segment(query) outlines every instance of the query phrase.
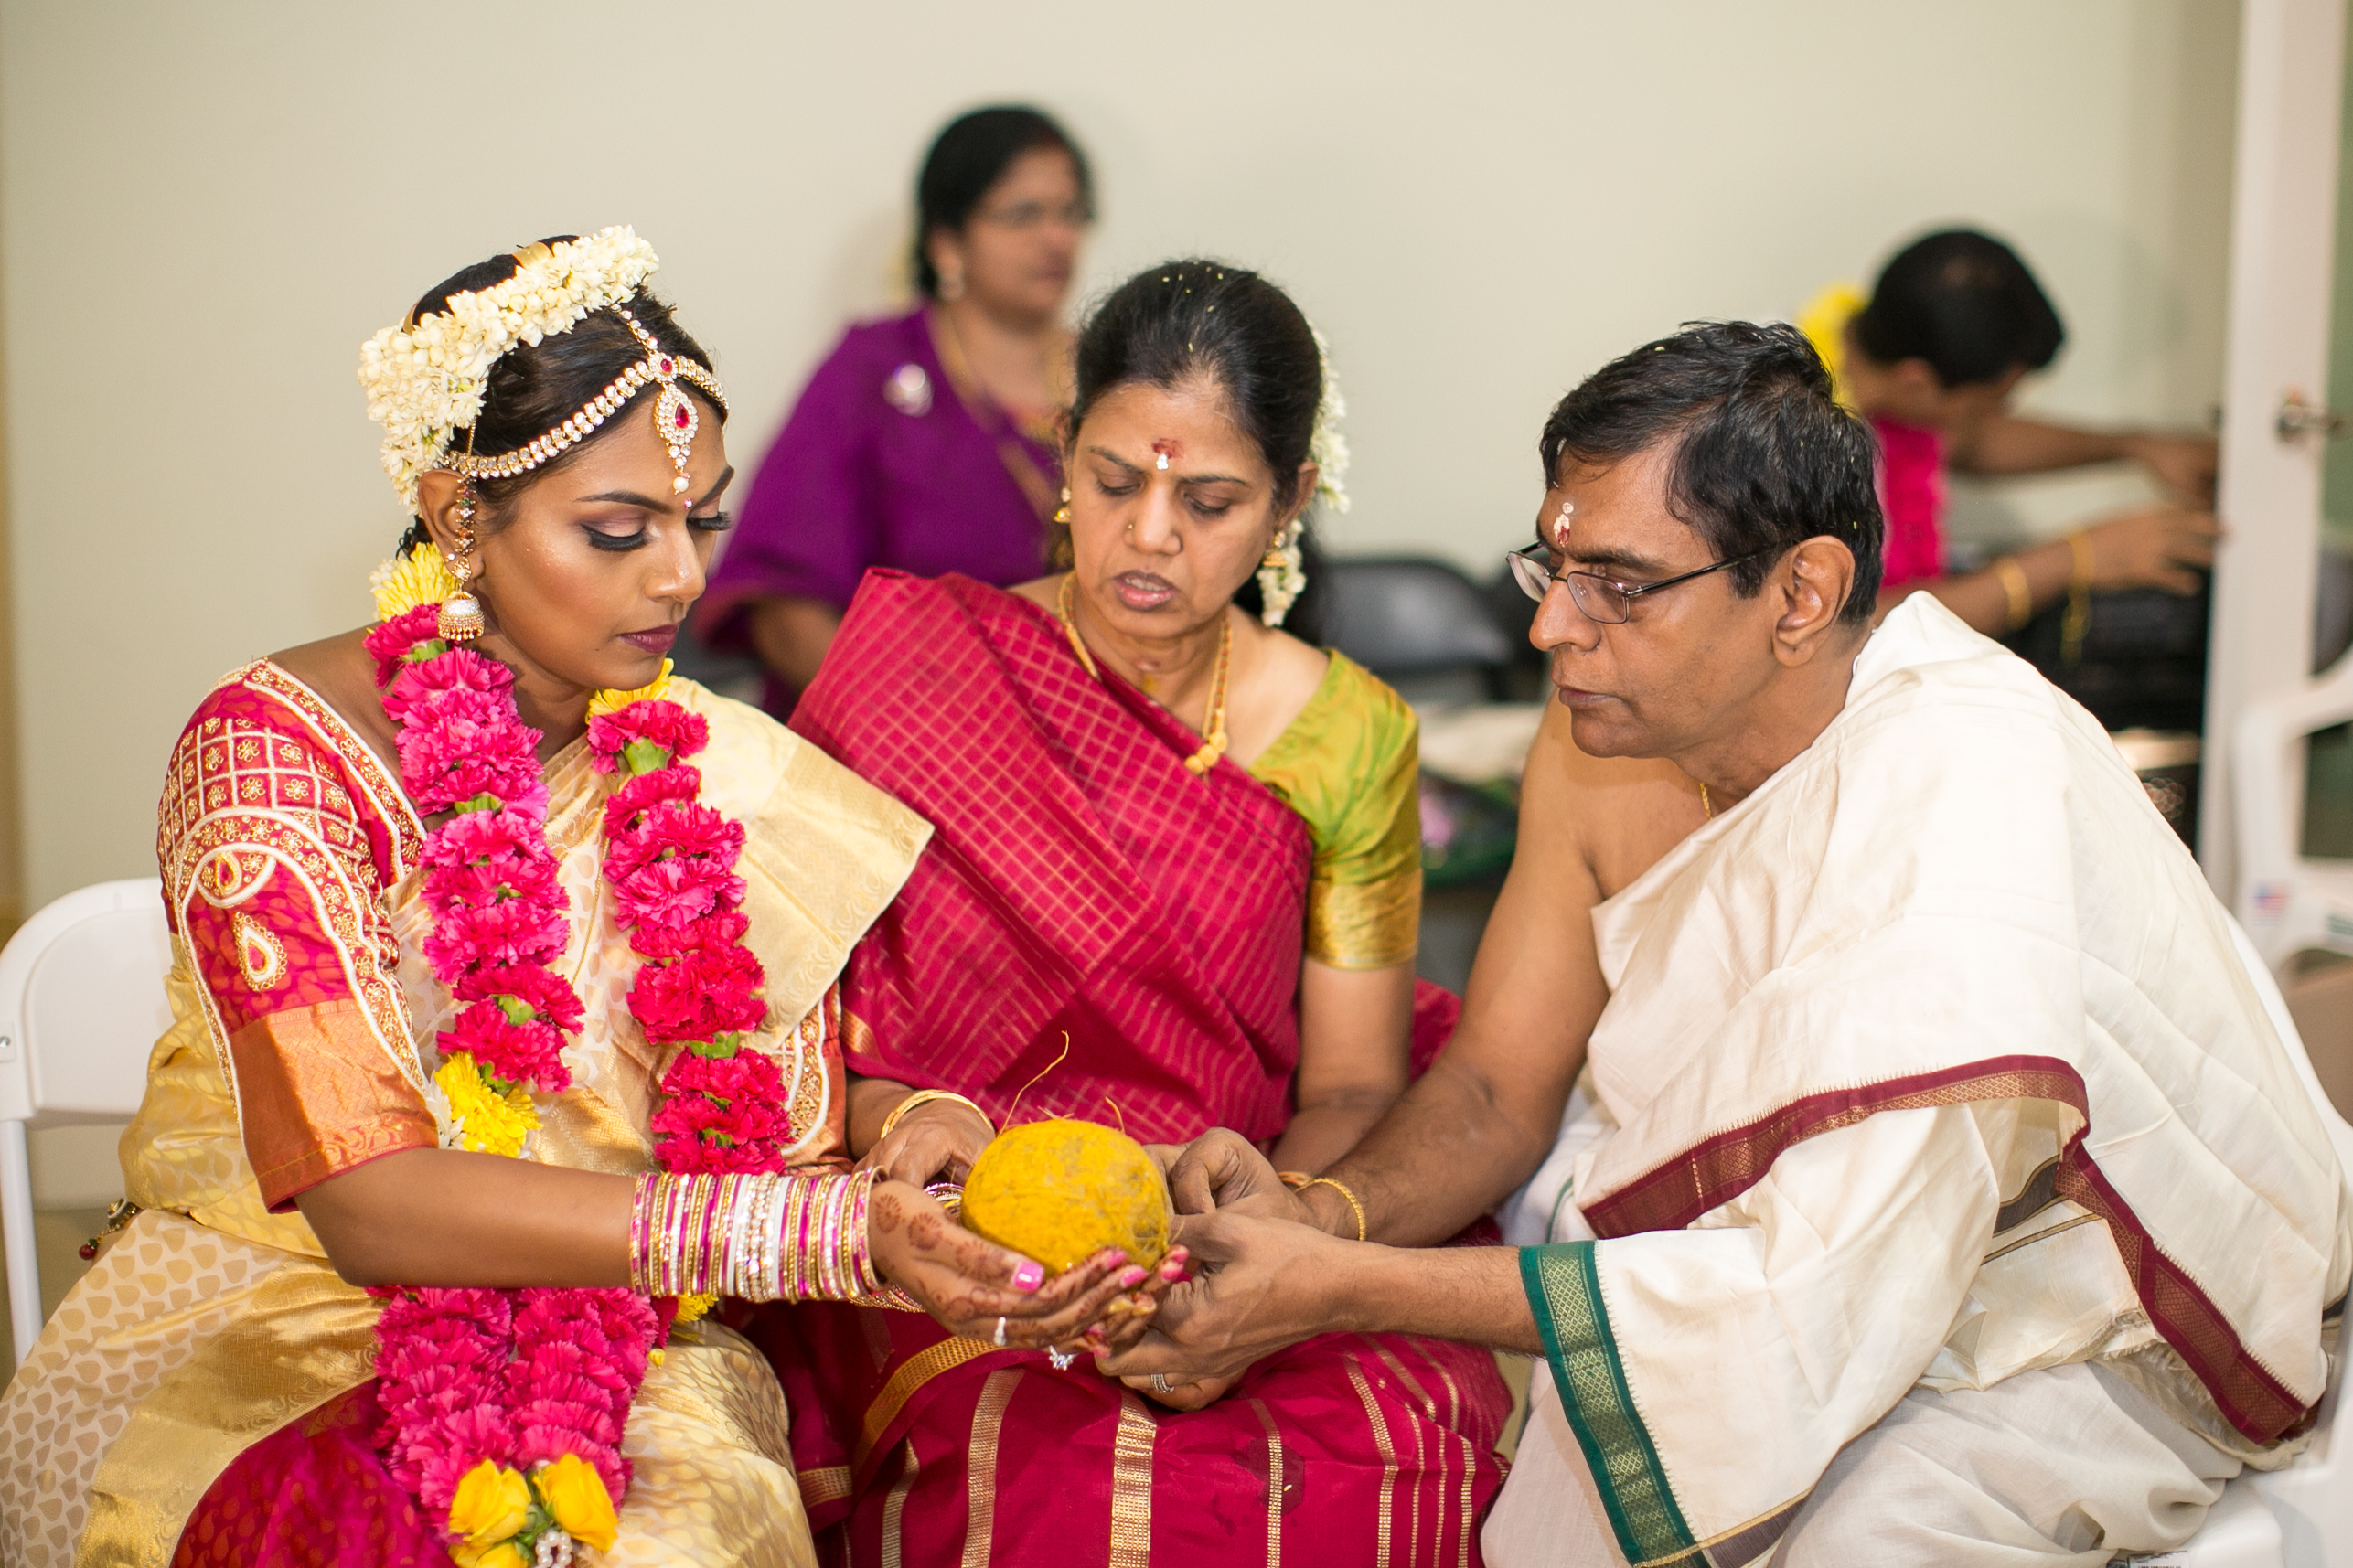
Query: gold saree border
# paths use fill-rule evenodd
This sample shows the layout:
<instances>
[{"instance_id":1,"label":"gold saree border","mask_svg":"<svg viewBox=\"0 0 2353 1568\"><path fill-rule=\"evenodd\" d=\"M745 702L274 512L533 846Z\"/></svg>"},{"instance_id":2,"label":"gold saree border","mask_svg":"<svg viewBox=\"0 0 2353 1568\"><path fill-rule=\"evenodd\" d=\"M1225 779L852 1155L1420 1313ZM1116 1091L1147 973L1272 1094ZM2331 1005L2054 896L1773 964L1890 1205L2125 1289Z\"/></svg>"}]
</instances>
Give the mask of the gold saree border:
<instances>
[{"instance_id":1,"label":"gold saree border","mask_svg":"<svg viewBox=\"0 0 2353 1568\"><path fill-rule=\"evenodd\" d=\"M252 1307L204 1343L137 1406L101 1462L91 1485L88 1520L77 1543L77 1568L160 1568L171 1559L184 1527L207 1490L246 1448L373 1376L374 1332L380 1307L323 1265L298 1258L261 1282Z\"/></svg>"},{"instance_id":2,"label":"gold saree border","mask_svg":"<svg viewBox=\"0 0 2353 1568\"><path fill-rule=\"evenodd\" d=\"M1364 1409L1384 1466L1377 1515L1376 1568L1388 1568L1391 1559L1394 1520L1394 1491L1400 1467L1385 1417L1364 1373L1361 1357L1352 1353L1346 1358L1348 1376Z\"/></svg>"},{"instance_id":3,"label":"gold saree border","mask_svg":"<svg viewBox=\"0 0 2353 1568\"><path fill-rule=\"evenodd\" d=\"M1287 1486L1284 1475L1285 1450L1280 1430L1264 1400L1255 1397L1248 1401L1265 1433L1267 1451L1267 1531L1268 1568L1279 1568L1281 1561L1282 1523Z\"/></svg>"},{"instance_id":4,"label":"gold saree border","mask_svg":"<svg viewBox=\"0 0 2353 1568\"><path fill-rule=\"evenodd\" d=\"M1153 1452L1158 1425L1134 1391L1123 1391L1114 1445L1108 1540L1108 1568L1149 1568L1150 1560Z\"/></svg>"},{"instance_id":5,"label":"gold saree border","mask_svg":"<svg viewBox=\"0 0 2353 1568\"><path fill-rule=\"evenodd\" d=\"M995 1346L961 1336L942 1340L903 1363L869 1404L853 1459L853 1469L862 1469L871 1454L914 1394L932 1379L979 1356L995 1353Z\"/></svg>"},{"instance_id":6,"label":"gold saree border","mask_svg":"<svg viewBox=\"0 0 2353 1568\"><path fill-rule=\"evenodd\" d=\"M992 1371L986 1381L973 1415L967 1457L967 1524L959 1568L989 1568L992 1554L996 1478L1003 1418L1015 1389L1024 1374L1021 1368L1007 1367Z\"/></svg>"}]
</instances>

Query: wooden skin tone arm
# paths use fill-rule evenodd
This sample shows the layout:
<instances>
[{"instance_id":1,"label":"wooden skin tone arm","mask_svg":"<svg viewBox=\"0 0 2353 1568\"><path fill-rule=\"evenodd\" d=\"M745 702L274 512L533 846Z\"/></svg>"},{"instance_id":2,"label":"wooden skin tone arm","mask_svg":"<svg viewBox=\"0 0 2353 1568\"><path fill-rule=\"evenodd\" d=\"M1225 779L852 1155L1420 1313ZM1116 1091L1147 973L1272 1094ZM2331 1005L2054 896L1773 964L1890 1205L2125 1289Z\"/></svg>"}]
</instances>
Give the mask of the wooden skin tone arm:
<instances>
[{"instance_id":1,"label":"wooden skin tone arm","mask_svg":"<svg viewBox=\"0 0 2353 1568\"><path fill-rule=\"evenodd\" d=\"M1298 1109L1270 1157L1278 1169L1319 1172L1356 1145L1406 1089L1408 1075L1415 978L1411 964L1365 970L1342 969L1311 958L1303 961L1300 994L1301 1047L1295 1090Z\"/></svg>"},{"instance_id":2,"label":"wooden skin tone arm","mask_svg":"<svg viewBox=\"0 0 2353 1568\"><path fill-rule=\"evenodd\" d=\"M752 645L765 667L781 680L797 689L805 689L814 679L842 619L840 609L820 600L797 596L755 599L746 608L746 627Z\"/></svg>"},{"instance_id":3,"label":"wooden skin tone arm","mask_svg":"<svg viewBox=\"0 0 2353 1568\"><path fill-rule=\"evenodd\" d=\"M1461 1024L1441 1056L1358 1147L1327 1174L1353 1192L1364 1207L1368 1238L1407 1246L1443 1242L1527 1179L1551 1149L1568 1095L1583 1062L1586 1040L1608 997L1594 948L1589 912L1601 895L1581 834L1591 822L1610 820L1618 793L1655 792L1653 775L1599 766L1578 752L1569 737L1567 709L1549 707L1528 761L1524 785L1519 849L1482 940L1465 997ZM1326 1231L1353 1238L1357 1217L1339 1192L1321 1185L1303 1189L1301 1199ZM1685 827L1664 836L1661 848L1681 836Z\"/></svg>"}]
</instances>

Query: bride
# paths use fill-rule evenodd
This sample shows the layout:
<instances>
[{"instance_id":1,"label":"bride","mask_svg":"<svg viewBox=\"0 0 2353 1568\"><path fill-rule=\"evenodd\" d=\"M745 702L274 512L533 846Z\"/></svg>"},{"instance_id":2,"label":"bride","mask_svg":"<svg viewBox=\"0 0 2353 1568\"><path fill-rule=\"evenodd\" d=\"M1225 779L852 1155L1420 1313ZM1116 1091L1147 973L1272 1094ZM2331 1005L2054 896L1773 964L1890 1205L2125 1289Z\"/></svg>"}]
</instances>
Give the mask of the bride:
<instances>
[{"instance_id":1,"label":"bride","mask_svg":"<svg viewBox=\"0 0 2353 1568\"><path fill-rule=\"evenodd\" d=\"M234 670L196 709L170 761L158 823L175 1021L153 1051L144 1107L121 1145L130 1202L0 1403L0 1560L11 1562L551 1564L588 1546L614 1563L802 1563L813 1561L779 1387L761 1356L702 1313L715 1296L921 1304L950 1329L1007 1346L1074 1342L1146 1278L1114 1253L1057 1276L957 1229L921 1189L848 1168L837 978L850 948L904 882L929 827L759 713L670 675L665 656L727 522L726 402L705 352L645 288L656 258L628 229L534 244L460 272L366 347L361 371L392 481L417 522L376 587L380 623Z\"/></svg>"}]
</instances>

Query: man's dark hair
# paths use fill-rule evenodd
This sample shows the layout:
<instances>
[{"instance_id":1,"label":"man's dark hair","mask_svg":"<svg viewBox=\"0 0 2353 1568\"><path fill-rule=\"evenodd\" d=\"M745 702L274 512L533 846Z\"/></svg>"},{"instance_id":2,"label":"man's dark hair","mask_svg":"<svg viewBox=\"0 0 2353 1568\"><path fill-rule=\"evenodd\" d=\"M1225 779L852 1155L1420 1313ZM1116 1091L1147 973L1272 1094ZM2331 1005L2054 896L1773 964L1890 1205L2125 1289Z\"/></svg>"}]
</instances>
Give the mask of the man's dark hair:
<instances>
[{"instance_id":1,"label":"man's dark hair","mask_svg":"<svg viewBox=\"0 0 2353 1568\"><path fill-rule=\"evenodd\" d=\"M1910 357L1925 360L1946 389L1991 382L2016 368L2038 370L2051 364L2065 338L2057 311L2024 261L2010 247L1979 231L1961 229L1935 232L1904 248L1882 270L1868 305L1853 319L1854 342L1872 360L1890 366Z\"/></svg>"},{"instance_id":2,"label":"man's dark hair","mask_svg":"<svg viewBox=\"0 0 2353 1568\"><path fill-rule=\"evenodd\" d=\"M1689 323L1681 331L1631 352L1596 372L1562 400L1548 419L1539 443L1548 486L1560 479L1564 462L1603 469L1665 441L1675 443L1664 496L1669 512L1698 532L1720 560L1770 551L1728 571L1740 596L1755 596L1779 557L1811 538L1828 536L1847 546L1855 560L1855 578L1839 618L1866 624L1873 613L1882 569L1883 520L1875 484L1876 444L1867 429L1834 400L1827 369L1802 333L1786 324Z\"/></svg>"},{"instance_id":3,"label":"man's dark hair","mask_svg":"<svg viewBox=\"0 0 2353 1568\"><path fill-rule=\"evenodd\" d=\"M939 133L926 155L916 185L916 214L911 256L916 289L926 298L937 299L941 281L928 253L927 241L936 229L961 235L981 200L1022 154L1041 148L1063 151L1071 160L1082 199L1092 203L1090 165L1075 140L1053 118L1027 105L999 105L970 111L953 121Z\"/></svg>"}]
</instances>

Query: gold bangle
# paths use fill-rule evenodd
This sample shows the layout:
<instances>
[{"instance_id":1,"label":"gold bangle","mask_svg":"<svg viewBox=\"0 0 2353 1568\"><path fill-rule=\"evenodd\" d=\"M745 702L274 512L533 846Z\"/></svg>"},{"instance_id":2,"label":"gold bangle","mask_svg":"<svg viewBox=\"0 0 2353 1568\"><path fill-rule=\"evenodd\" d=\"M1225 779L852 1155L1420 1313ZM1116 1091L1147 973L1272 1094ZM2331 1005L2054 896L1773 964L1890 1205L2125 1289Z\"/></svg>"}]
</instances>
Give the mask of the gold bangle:
<instances>
[{"instance_id":1,"label":"gold bangle","mask_svg":"<svg viewBox=\"0 0 2353 1568\"><path fill-rule=\"evenodd\" d=\"M978 1104L963 1095L943 1090L921 1090L910 1093L895 1105L886 1116L874 1140L877 1145L887 1138L905 1115L922 1104L941 1101L952 1102L968 1107L989 1126L991 1139L997 1135L994 1123Z\"/></svg>"},{"instance_id":2,"label":"gold bangle","mask_svg":"<svg viewBox=\"0 0 2353 1568\"><path fill-rule=\"evenodd\" d=\"M2009 630L2016 631L2026 625L2032 617L2033 606L2031 588L2023 566L2015 556L2004 556L1994 563L1993 570L2005 594L2007 602L2007 625Z\"/></svg>"},{"instance_id":3,"label":"gold bangle","mask_svg":"<svg viewBox=\"0 0 2353 1568\"><path fill-rule=\"evenodd\" d=\"M1354 1216L1357 1227L1357 1240L1361 1243L1367 1239L1367 1227L1364 1211L1354 1194L1344 1185L1327 1176L1319 1176L1301 1184L1298 1189L1302 1195L1307 1189L1321 1185L1330 1186L1341 1193Z\"/></svg>"},{"instance_id":4,"label":"gold bangle","mask_svg":"<svg viewBox=\"0 0 2353 1568\"><path fill-rule=\"evenodd\" d=\"M2064 668L2071 669L2080 664L2091 620L2091 592L2094 562L2087 530L2069 535L2072 563L2067 604L2061 625L2061 658Z\"/></svg>"}]
</instances>

